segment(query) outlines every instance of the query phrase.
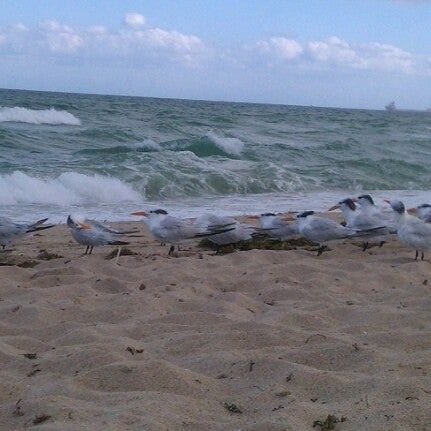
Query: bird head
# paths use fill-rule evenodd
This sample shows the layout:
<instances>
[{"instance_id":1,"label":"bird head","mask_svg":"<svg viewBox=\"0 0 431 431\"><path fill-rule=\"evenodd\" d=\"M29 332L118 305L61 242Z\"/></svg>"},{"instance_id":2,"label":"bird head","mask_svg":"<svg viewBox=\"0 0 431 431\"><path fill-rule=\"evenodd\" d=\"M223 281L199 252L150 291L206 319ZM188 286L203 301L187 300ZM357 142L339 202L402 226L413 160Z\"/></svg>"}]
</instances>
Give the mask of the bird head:
<instances>
[{"instance_id":1,"label":"bird head","mask_svg":"<svg viewBox=\"0 0 431 431\"><path fill-rule=\"evenodd\" d=\"M300 213L295 216L299 219L304 219L315 214L315 212L313 211L305 211Z\"/></svg>"},{"instance_id":2,"label":"bird head","mask_svg":"<svg viewBox=\"0 0 431 431\"><path fill-rule=\"evenodd\" d=\"M69 228L74 229L86 230L91 229L91 226L86 222L86 218L84 216L80 215L72 214L74 215L69 215L67 219L67 224Z\"/></svg>"},{"instance_id":3,"label":"bird head","mask_svg":"<svg viewBox=\"0 0 431 431\"><path fill-rule=\"evenodd\" d=\"M131 213L131 215L138 216L140 216L148 218L153 218L164 217L169 214L168 213L166 210L160 209L155 209L157 210L143 211L138 211Z\"/></svg>"},{"instance_id":4,"label":"bird head","mask_svg":"<svg viewBox=\"0 0 431 431\"><path fill-rule=\"evenodd\" d=\"M400 201L393 201L385 200L385 202L389 204L394 212L400 215L404 214L405 212L405 205Z\"/></svg>"},{"instance_id":5,"label":"bird head","mask_svg":"<svg viewBox=\"0 0 431 431\"><path fill-rule=\"evenodd\" d=\"M357 200L360 204L360 205L365 207L368 206L374 206L375 204L373 198L368 194L364 194L359 196L358 196Z\"/></svg>"}]
</instances>

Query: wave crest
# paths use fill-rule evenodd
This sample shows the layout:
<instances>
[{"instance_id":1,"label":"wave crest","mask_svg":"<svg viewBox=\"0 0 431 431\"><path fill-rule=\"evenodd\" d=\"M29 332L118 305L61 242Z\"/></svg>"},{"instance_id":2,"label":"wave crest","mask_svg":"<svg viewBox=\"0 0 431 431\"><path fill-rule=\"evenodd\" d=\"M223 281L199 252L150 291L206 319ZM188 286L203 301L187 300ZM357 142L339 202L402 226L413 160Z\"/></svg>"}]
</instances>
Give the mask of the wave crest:
<instances>
[{"instance_id":1,"label":"wave crest","mask_svg":"<svg viewBox=\"0 0 431 431\"><path fill-rule=\"evenodd\" d=\"M206 136L218 147L224 152L232 155L239 156L242 152L244 148L244 144L241 140L237 138L224 137L217 135L214 131L209 131Z\"/></svg>"},{"instance_id":2,"label":"wave crest","mask_svg":"<svg viewBox=\"0 0 431 431\"><path fill-rule=\"evenodd\" d=\"M110 204L131 201L141 201L140 195L127 185L118 179L110 177L98 175L87 175L74 172L64 173L55 178L38 178L30 176L20 171L17 171L9 175L0 175L0 200L4 205L21 203L34 204L53 204L62 205L110 203Z\"/></svg>"},{"instance_id":3,"label":"wave crest","mask_svg":"<svg viewBox=\"0 0 431 431\"><path fill-rule=\"evenodd\" d=\"M73 125L77 126L81 125L81 121L71 113L62 110L58 111L53 108L42 110L35 110L22 107L4 107L0 109L0 122L16 122L34 124L68 125Z\"/></svg>"}]
</instances>

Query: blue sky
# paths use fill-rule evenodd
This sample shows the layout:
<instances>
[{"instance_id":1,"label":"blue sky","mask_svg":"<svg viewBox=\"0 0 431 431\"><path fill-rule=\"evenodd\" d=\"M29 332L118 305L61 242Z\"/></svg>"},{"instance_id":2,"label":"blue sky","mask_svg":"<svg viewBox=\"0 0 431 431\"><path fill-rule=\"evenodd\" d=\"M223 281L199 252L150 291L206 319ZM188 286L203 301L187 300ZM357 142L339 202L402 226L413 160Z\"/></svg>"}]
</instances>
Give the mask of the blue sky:
<instances>
[{"instance_id":1,"label":"blue sky","mask_svg":"<svg viewBox=\"0 0 431 431\"><path fill-rule=\"evenodd\" d=\"M380 108L393 98L400 107L423 109L431 106L431 0L244 0L172 1L156 0L91 1L17 0L13 2L3 2L0 18L0 87L150 96L265 102L327 106Z\"/></svg>"}]
</instances>

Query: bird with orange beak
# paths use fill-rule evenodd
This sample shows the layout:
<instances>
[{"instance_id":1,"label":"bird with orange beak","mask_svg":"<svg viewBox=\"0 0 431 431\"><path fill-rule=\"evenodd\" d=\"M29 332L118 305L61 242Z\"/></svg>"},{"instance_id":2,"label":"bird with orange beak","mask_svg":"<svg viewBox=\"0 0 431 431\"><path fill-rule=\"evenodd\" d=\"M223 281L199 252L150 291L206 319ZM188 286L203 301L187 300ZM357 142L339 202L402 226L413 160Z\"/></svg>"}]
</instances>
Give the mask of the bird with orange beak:
<instances>
[{"instance_id":1,"label":"bird with orange beak","mask_svg":"<svg viewBox=\"0 0 431 431\"><path fill-rule=\"evenodd\" d=\"M94 220L91 220L79 215L69 215L67 219L67 225L70 229L72 236L78 244L85 245L86 249L84 255L92 253L94 247L106 245L126 245L130 243L118 240L120 236L137 232L135 231L117 231Z\"/></svg>"},{"instance_id":2,"label":"bird with orange beak","mask_svg":"<svg viewBox=\"0 0 431 431\"><path fill-rule=\"evenodd\" d=\"M393 201L385 200L391 207L396 217L397 229L397 235L400 241L407 245L408 245L415 249L415 260L417 261L419 256L419 252L421 252L421 260L424 260L425 256L424 255L425 251L431 250L431 224L427 223L419 218L409 214L406 210L404 204L400 201Z\"/></svg>"},{"instance_id":3,"label":"bird with orange beak","mask_svg":"<svg viewBox=\"0 0 431 431\"><path fill-rule=\"evenodd\" d=\"M45 218L34 223L18 223L14 221L7 217L0 216L0 244L3 249L10 244L16 239L28 233L34 232L54 227L54 225L48 225L44 223L49 219Z\"/></svg>"},{"instance_id":4,"label":"bird with orange beak","mask_svg":"<svg viewBox=\"0 0 431 431\"><path fill-rule=\"evenodd\" d=\"M225 225L208 226L204 226L194 223L190 220L181 219L176 217L170 216L166 210L161 209L157 209L146 212L144 211L135 211L131 215L143 217L143 221L150 232L155 238L163 243L171 244L168 255L173 256L176 245L180 251L180 244L187 243L196 239L218 235L234 230L233 222Z\"/></svg>"},{"instance_id":5,"label":"bird with orange beak","mask_svg":"<svg viewBox=\"0 0 431 431\"><path fill-rule=\"evenodd\" d=\"M381 248L385 242L386 236L390 233L388 228L386 228L384 220L375 211L370 211L363 207L356 204L357 199L347 198L327 210L332 211L336 209L340 209L343 215L347 227L359 231L365 231L369 230L369 234L363 236L363 252L369 247L369 239L373 239L378 243ZM368 199L364 198L365 201L369 202ZM375 228L380 228L374 232Z\"/></svg>"},{"instance_id":6,"label":"bird with orange beak","mask_svg":"<svg viewBox=\"0 0 431 431\"><path fill-rule=\"evenodd\" d=\"M293 211L286 214L264 213L259 216L252 216L248 218L255 218L259 220L259 227L257 230L258 233L266 235L275 240L284 241L290 240L299 236L298 225L297 219L293 215Z\"/></svg>"},{"instance_id":7,"label":"bird with orange beak","mask_svg":"<svg viewBox=\"0 0 431 431\"><path fill-rule=\"evenodd\" d=\"M427 223L431 223L431 205L426 203L420 205L415 208L410 208L406 211L410 214L415 215L420 219Z\"/></svg>"}]
</instances>

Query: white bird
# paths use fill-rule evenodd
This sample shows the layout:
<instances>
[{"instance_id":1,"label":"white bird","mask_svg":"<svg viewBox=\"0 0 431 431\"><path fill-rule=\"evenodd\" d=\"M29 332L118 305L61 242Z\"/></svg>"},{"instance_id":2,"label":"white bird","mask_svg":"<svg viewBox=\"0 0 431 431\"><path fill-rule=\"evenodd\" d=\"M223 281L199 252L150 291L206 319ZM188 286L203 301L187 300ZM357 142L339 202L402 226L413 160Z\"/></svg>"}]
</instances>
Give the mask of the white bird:
<instances>
[{"instance_id":1,"label":"white bird","mask_svg":"<svg viewBox=\"0 0 431 431\"><path fill-rule=\"evenodd\" d=\"M87 246L84 255L92 253L94 247L106 245L126 245L130 243L124 241L118 240L119 237L126 234L134 233L137 231L117 231L97 221L88 219L82 216L76 215L69 215L67 219L67 224L75 241L80 244Z\"/></svg>"},{"instance_id":2,"label":"white bird","mask_svg":"<svg viewBox=\"0 0 431 431\"><path fill-rule=\"evenodd\" d=\"M229 226L229 230L225 232L208 236L208 240L217 245L217 252L219 251L219 247L223 245L234 244L252 239L252 236L255 231L254 226L240 222L230 217L219 216L212 214L207 214L197 218L193 224L204 231L212 231L215 229L223 229Z\"/></svg>"},{"instance_id":3,"label":"white bird","mask_svg":"<svg viewBox=\"0 0 431 431\"><path fill-rule=\"evenodd\" d=\"M49 219L47 218L43 219L35 222L36 223L17 223L13 221L7 217L0 216L0 244L3 249L10 244L16 239L28 233L34 232L54 227L54 225L47 225L43 224Z\"/></svg>"},{"instance_id":4,"label":"white bird","mask_svg":"<svg viewBox=\"0 0 431 431\"><path fill-rule=\"evenodd\" d=\"M166 210L160 209L147 212L143 211L138 211L131 214L132 215L144 217L144 222L151 233L158 241L169 243L170 247L168 255L172 255L177 245L180 251L179 244L187 242L196 239L216 235L227 232L234 229L231 224L220 226L213 226L206 229L200 226L195 225L189 220L180 219L169 215Z\"/></svg>"},{"instance_id":5,"label":"white bird","mask_svg":"<svg viewBox=\"0 0 431 431\"><path fill-rule=\"evenodd\" d=\"M362 195L358 196L357 200L360 205L360 209L369 216L380 220L382 225L386 226L391 234L396 234L396 226L394 216L392 212L384 211L376 205L371 195L367 194Z\"/></svg>"},{"instance_id":6,"label":"white bird","mask_svg":"<svg viewBox=\"0 0 431 431\"><path fill-rule=\"evenodd\" d=\"M343 215L347 227L359 231L371 230L367 235L363 242L363 252L367 249L369 244L368 239L373 238L379 241L379 246L382 247L385 242L385 236L389 234L389 229L381 227L383 222L381 217L376 211L367 209L367 206L363 207L362 206L358 207L353 199L347 198L327 210L332 211L336 209L340 209ZM375 228L380 228L376 231L372 231ZM369 202L366 198L365 202Z\"/></svg>"},{"instance_id":7,"label":"white bird","mask_svg":"<svg viewBox=\"0 0 431 431\"><path fill-rule=\"evenodd\" d=\"M426 222L427 223L431 223L431 205L429 204L422 204L414 208L408 209L408 213L413 214L414 214L420 219Z\"/></svg>"},{"instance_id":8,"label":"white bird","mask_svg":"<svg viewBox=\"0 0 431 431\"><path fill-rule=\"evenodd\" d=\"M363 235L375 230L381 229L379 227L365 231L357 230L344 226L330 219L314 215L314 211L306 211L297 215L298 221L298 227L300 235L311 241L319 243L318 254L320 256L327 247L324 243L335 240L350 238Z\"/></svg>"},{"instance_id":9,"label":"white bird","mask_svg":"<svg viewBox=\"0 0 431 431\"><path fill-rule=\"evenodd\" d=\"M298 224L298 220L293 220L289 221L281 217L281 214L277 215L273 213L263 213L259 218L259 229L258 231L266 234L272 238L278 240L283 241L287 241L291 239L295 238L299 236Z\"/></svg>"},{"instance_id":10,"label":"white bird","mask_svg":"<svg viewBox=\"0 0 431 431\"><path fill-rule=\"evenodd\" d=\"M400 201L385 201L389 203L396 216L397 230L397 235L400 241L410 246L416 250L415 259L417 262L420 250L421 253L421 260L424 260L424 252L431 249L431 224L428 223L406 212L404 204Z\"/></svg>"}]
</instances>

